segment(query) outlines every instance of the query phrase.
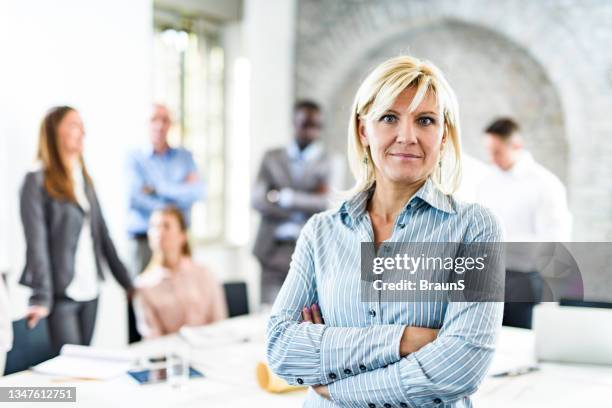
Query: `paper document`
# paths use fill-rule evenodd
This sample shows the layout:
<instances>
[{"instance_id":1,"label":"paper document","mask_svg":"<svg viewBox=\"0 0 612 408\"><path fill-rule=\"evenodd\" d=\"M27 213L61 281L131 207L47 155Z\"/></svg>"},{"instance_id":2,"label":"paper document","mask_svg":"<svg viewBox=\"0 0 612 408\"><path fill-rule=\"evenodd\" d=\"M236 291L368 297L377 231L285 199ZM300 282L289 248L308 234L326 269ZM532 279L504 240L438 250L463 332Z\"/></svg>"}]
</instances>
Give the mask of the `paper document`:
<instances>
[{"instance_id":1,"label":"paper document","mask_svg":"<svg viewBox=\"0 0 612 408\"><path fill-rule=\"evenodd\" d=\"M126 373L132 366L135 360L133 356L129 351L100 349L85 346L71 345L65 345L62 348L59 356L33 367L34 372L53 375L58 375L81 378L105 380L119 376Z\"/></svg>"}]
</instances>

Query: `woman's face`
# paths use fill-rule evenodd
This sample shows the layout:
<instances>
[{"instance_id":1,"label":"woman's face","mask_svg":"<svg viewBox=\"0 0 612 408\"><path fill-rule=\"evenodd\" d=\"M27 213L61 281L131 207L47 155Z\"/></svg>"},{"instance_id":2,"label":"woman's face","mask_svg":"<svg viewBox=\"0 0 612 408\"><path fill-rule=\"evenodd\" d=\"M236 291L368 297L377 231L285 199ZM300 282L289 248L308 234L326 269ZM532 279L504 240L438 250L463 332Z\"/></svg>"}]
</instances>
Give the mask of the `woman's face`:
<instances>
[{"instance_id":1,"label":"woman's face","mask_svg":"<svg viewBox=\"0 0 612 408\"><path fill-rule=\"evenodd\" d=\"M63 154L72 156L78 154L82 154L83 150L83 143L85 132L82 120L78 112L74 110L70 110L62 119L59 124L57 129L59 145L60 150Z\"/></svg>"},{"instance_id":2,"label":"woman's face","mask_svg":"<svg viewBox=\"0 0 612 408\"><path fill-rule=\"evenodd\" d=\"M445 140L443 133L444 125L442 116L434 95L430 91L413 112L409 112L409 107L416 92L416 87L410 87L400 93L390 108L379 118L360 120L359 131L362 144L370 147L372 159L374 163L377 180L384 180L399 184L411 184L423 181L431 174L437 164L441 147Z\"/></svg>"},{"instance_id":3,"label":"woman's face","mask_svg":"<svg viewBox=\"0 0 612 408\"><path fill-rule=\"evenodd\" d=\"M165 255L166 256L175 257L181 254L181 251L187 239L186 234L181 230L179 222L175 216L161 212L155 212L151 217L149 224L148 233L149 244L153 252Z\"/></svg>"}]
</instances>

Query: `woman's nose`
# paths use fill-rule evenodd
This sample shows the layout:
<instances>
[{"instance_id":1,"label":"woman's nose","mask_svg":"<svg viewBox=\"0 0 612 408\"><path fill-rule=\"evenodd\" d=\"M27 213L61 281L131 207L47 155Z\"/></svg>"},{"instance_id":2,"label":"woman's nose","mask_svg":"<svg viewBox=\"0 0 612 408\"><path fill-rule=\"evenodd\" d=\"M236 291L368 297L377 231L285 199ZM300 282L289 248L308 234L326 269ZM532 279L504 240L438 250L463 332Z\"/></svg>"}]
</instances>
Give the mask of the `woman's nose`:
<instances>
[{"instance_id":1,"label":"woman's nose","mask_svg":"<svg viewBox=\"0 0 612 408\"><path fill-rule=\"evenodd\" d=\"M396 138L396 142L399 143L411 144L416 143L417 139L416 136L416 132L413 125L410 123L400 124L398 130L398 134Z\"/></svg>"}]
</instances>

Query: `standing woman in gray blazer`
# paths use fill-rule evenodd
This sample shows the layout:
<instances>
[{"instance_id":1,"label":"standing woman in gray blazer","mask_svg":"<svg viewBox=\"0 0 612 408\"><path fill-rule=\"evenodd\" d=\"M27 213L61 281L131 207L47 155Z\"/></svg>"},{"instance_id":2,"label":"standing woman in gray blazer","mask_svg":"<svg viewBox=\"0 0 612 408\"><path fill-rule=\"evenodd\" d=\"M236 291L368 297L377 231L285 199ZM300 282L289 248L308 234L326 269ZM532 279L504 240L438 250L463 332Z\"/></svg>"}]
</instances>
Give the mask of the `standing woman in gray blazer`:
<instances>
[{"instance_id":1,"label":"standing woman in gray blazer","mask_svg":"<svg viewBox=\"0 0 612 408\"><path fill-rule=\"evenodd\" d=\"M26 264L20 283L33 288L27 318L30 327L34 327L41 318L47 317L50 340L56 352L65 344L90 345L95 323L100 284L103 279L101 264L102 258L106 261L113 275L131 297L133 290L131 277L118 257L104 220L92 181L86 169L82 154L83 149L84 129L79 112L69 106L53 107L41 123L37 158L40 166L26 175L21 191L20 204L21 215L26 241Z\"/></svg>"}]
</instances>

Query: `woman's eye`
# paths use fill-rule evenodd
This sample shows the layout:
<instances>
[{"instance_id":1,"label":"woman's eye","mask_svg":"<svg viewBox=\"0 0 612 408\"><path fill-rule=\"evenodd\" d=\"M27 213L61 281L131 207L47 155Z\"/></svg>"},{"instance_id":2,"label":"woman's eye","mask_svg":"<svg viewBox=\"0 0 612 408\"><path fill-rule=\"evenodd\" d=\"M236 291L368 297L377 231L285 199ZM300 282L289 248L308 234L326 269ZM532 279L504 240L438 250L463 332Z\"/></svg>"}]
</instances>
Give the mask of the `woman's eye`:
<instances>
[{"instance_id":1,"label":"woman's eye","mask_svg":"<svg viewBox=\"0 0 612 408\"><path fill-rule=\"evenodd\" d=\"M396 115L390 114L385 114L387 115L383 115L380 119L381 122L389 124L395 123L398 119Z\"/></svg>"},{"instance_id":2,"label":"woman's eye","mask_svg":"<svg viewBox=\"0 0 612 408\"><path fill-rule=\"evenodd\" d=\"M432 125L436 122L435 121L433 118L429 117L422 117L418 119L419 124L423 126L427 126Z\"/></svg>"}]
</instances>

